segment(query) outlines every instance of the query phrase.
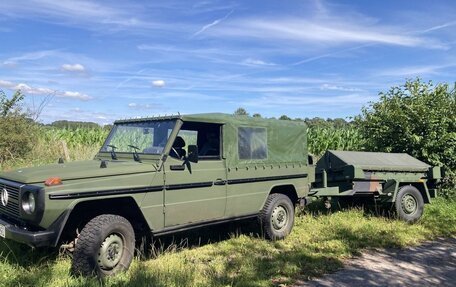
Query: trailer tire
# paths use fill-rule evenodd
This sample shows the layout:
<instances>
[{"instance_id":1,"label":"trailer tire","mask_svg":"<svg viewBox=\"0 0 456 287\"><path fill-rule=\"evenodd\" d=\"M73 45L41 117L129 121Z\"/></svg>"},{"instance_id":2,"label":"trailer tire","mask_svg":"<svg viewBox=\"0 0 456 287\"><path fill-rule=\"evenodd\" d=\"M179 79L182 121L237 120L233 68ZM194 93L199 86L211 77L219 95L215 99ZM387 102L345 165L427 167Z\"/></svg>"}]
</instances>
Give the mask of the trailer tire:
<instances>
[{"instance_id":1,"label":"trailer tire","mask_svg":"<svg viewBox=\"0 0 456 287\"><path fill-rule=\"evenodd\" d=\"M423 214L424 210L424 201L422 196L418 189L412 186L408 185L400 188L397 194L396 199L394 204L397 215L400 219L409 223L414 223L420 219Z\"/></svg>"},{"instance_id":2,"label":"trailer tire","mask_svg":"<svg viewBox=\"0 0 456 287\"><path fill-rule=\"evenodd\" d=\"M261 226L262 226L265 238L272 240L280 240L285 238L291 231L293 227L294 223L295 208L289 197L283 194L278 193L274 193L269 195L267 199L265 204L260 212L259 218Z\"/></svg>"},{"instance_id":3,"label":"trailer tire","mask_svg":"<svg viewBox=\"0 0 456 287\"><path fill-rule=\"evenodd\" d=\"M133 228L128 220L121 216L109 214L105 214L96 217L89 221L84 227L79 235L73 256L71 270L74 275L90 276L95 275L100 278L102 278L119 273L128 269L132 261L134 255L135 239L135 234Z\"/></svg>"}]
</instances>

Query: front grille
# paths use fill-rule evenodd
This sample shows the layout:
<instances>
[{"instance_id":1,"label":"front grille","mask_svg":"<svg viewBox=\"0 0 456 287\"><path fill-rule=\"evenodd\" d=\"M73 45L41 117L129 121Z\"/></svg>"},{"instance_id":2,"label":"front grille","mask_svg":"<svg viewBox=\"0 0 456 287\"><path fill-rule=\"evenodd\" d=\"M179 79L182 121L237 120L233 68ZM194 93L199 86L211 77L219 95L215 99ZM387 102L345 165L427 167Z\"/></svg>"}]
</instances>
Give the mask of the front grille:
<instances>
[{"instance_id":1,"label":"front grille","mask_svg":"<svg viewBox=\"0 0 456 287\"><path fill-rule=\"evenodd\" d=\"M13 218L17 219L20 217L19 200L19 196L20 192L21 184L16 183L3 180L0 179L0 191L4 189L6 189L8 193L8 202L6 206L5 206L0 201L0 214L3 214Z\"/></svg>"}]
</instances>

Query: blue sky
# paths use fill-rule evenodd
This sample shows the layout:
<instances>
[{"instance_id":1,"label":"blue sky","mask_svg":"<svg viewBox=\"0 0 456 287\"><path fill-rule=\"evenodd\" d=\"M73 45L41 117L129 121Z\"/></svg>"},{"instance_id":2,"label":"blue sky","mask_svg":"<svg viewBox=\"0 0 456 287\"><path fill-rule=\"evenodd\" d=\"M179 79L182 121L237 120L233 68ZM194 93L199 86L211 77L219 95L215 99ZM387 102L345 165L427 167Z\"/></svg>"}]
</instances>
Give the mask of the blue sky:
<instances>
[{"instance_id":1,"label":"blue sky","mask_svg":"<svg viewBox=\"0 0 456 287\"><path fill-rule=\"evenodd\" d=\"M93 121L105 124L119 118L165 114L211 112L233 112L238 106L270 118L286 114L291 117L348 117L358 114L362 106L378 98L378 93L417 76L436 82L455 83L456 61L456 3L452 1L395 1L125 1L49 0L19 1L1 0L0 5L0 88L8 94L19 88L27 95L27 104L33 110L48 95L53 96L41 114L39 121L50 122L59 119Z\"/></svg>"}]
</instances>

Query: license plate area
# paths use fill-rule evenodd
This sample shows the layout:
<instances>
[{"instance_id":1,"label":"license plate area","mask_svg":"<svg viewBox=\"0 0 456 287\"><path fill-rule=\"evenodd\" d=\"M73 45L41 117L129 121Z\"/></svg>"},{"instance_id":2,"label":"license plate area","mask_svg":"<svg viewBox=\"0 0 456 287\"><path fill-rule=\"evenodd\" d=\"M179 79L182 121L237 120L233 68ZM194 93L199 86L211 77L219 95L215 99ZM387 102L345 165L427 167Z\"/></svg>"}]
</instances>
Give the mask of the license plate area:
<instances>
[{"instance_id":1,"label":"license plate area","mask_svg":"<svg viewBox=\"0 0 456 287\"><path fill-rule=\"evenodd\" d=\"M0 237L5 238L5 226L0 224Z\"/></svg>"}]
</instances>

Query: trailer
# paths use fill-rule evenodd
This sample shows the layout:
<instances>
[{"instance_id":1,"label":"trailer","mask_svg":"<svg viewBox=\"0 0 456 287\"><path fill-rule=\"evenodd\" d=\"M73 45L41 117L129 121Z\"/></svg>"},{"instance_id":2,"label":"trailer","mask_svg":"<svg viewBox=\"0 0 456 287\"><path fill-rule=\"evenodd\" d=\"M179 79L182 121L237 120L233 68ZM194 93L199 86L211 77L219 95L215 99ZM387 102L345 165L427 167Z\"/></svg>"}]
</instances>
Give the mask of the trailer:
<instances>
[{"instance_id":1,"label":"trailer","mask_svg":"<svg viewBox=\"0 0 456 287\"><path fill-rule=\"evenodd\" d=\"M354 202L360 199L369 199L380 206L393 209L397 214L399 218L408 222L416 222L422 215L425 203L429 203L437 196L436 187L442 176L440 167L433 167L405 153L360 152L352 151L342 151L328 150L318 161L315 166L315 176L309 196L320 198L324 198L328 205L329 199L335 198L341 202Z\"/></svg>"}]
</instances>

